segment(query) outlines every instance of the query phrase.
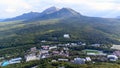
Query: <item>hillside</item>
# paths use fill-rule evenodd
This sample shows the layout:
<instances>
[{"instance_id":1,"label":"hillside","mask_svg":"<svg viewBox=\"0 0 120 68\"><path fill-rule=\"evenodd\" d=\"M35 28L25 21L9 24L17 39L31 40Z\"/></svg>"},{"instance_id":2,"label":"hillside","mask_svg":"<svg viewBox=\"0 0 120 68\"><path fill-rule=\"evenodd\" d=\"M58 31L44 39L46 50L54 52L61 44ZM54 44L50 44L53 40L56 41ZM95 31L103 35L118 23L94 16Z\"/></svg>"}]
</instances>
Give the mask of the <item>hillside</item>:
<instances>
[{"instance_id":1,"label":"hillside","mask_svg":"<svg viewBox=\"0 0 120 68\"><path fill-rule=\"evenodd\" d=\"M54 12L47 13L47 11L52 10L50 9L48 10L38 14L37 16L33 15L35 13L31 13L20 15L22 16L18 16L15 18L7 19L3 22L0 23L0 48L4 48L13 47L24 45L35 44L40 43L41 40L53 41L64 42L71 42L80 41L85 42L88 44L96 43L109 44L113 43L116 44L120 44L119 40L120 40L120 20L118 19L99 18L95 17L90 17L84 16L72 9L68 8L64 8L57 10L55 8ZM71 38L69 39L65 39L63 38L63 34L67 34L66 33L70 34ZM32 16L30 18L26 17L28 16ZM43 15L40 15L41 14ZM56 38L58 39L55 39Z\"/></svg>"}]
</instances>

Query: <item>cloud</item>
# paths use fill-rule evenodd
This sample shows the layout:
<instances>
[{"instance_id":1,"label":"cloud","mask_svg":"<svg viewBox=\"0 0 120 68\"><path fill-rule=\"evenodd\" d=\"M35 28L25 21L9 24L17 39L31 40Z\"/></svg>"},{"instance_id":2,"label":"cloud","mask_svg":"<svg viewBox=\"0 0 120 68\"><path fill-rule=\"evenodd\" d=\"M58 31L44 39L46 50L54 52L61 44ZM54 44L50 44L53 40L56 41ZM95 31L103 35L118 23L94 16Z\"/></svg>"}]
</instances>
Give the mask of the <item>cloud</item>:
<instances>
[{"instance_id":1,"label":"cloud","mask_svg":"<svg viewBox=\"0 0 120 68\"><path fill-rule=\"evenodd\" d=\"M68 7L74 9L83 14L93 16L97 16L95 15L99 13L99 15L102 14L106 14L107 12L111 12L112 14L113 15L119 12L120 10L120 0L1 0L0 3L0 10L1 8L0 14L3 14L0 17L0 18L3 17L9 17L19 15L23 13L26 13L31 11L35 11L40 12L47 8L51 6L64 7Z\"/></svg>"},{"instance_id":2,"label":"cloud","mask_svg":"<svg viewBox=\"0 0 120 68\"><path fill-rule=\"evenodd\" d=\"M14 8L8 8L4 10L7 12L12 13L16 11L16 9Z\"/></svg>"},{"instance_id":3,"label":"cloud","mask_svg":"<svg viewBox=\"0 0 120 68\"><path fill-rule=\"evenodd\" d=\"M31 7L31 5L30 5L26 2L23 0L1 0L0 3L1 6L2 4L2 7L9 8L13 8L17 9L21 8L26 9L30 9Z\"/></svg>"},{"instance_id":4,"label":"cloud","mask_svg":"<svg viewBox=\"0 0 120 68\"><path fill-rule=\"evenodd\" d=\"M77 5L81 7L90 8L90 9L102 11L115 9L116 10L120 10L119 7L120 7L119 3L120 5L120 1L116 0L53 0L56 1L58 3L64 4L68 4Z\"/></svg>"}]
</instances>

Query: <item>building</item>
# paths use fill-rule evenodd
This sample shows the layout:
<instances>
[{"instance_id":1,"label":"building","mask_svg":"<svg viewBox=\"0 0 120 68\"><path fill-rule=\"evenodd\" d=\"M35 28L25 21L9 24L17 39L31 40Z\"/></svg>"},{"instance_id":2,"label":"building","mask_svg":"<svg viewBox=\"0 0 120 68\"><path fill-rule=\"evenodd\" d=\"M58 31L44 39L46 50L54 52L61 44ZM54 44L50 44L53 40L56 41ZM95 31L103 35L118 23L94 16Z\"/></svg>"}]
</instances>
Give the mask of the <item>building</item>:
<instances>
[{"instance_id":1,"label":"building","mask_svg":"<svg viewBox=\"0 0 120 68\"><path fill-rule=\"evenodd\" d=\"M85 59L83 58L74 58L74 63L77 64L85 64Z\"/></svg>"},{"instance_id":2,"label":"building","mask_svg":"<svg viewBox=\"0 0 120 68\"><path fill-rule=\"evenodd\" d=\"M68 34L64 34L63 37L66 38L70 38L70 35Z\"/></svg>"},{"instance_id":3,"label":"building","mask_svg":"<svg viewBox=\"0 0 120 68\"><path fill-rule=\"evenodd\" d=\"M86 57L86 61L92 61L90 57Z\"/></svg>"},{"instance_id":4,"label":"building","mask_svg":"<svg viewBox=\"0 0 120 68\"><path fill-rule=\"evenodd\" d=\"M63 61L68 62L70 60L66 59L60 59L62 58L58 59L58 61Z\"/></svg>"},{"instance_id":5,"label":"building","mask_svg":"<svg viewBox=\"0 0 120 68\"><path fill-rule=\"evenodd\" d=\"M118 59L119 58L115 55L108 55L107 57L109 61L117 61Z\"/></svg>"},{"instance_id":6,"label":"building","mask_svg":"<svg viewBox=\"0 0 120 68\"><path fill-rule=\"evenodd\" d=\"M90 46L99 47L102 45L100 44L93 44Z\"/></svg>"},{"instance_id":7,"label":"building","mask_svg":"<svg viewBox=\"0 0 120 68\"><path fill-rule=\"evenodd\" d=\"M113 55L117 55L115 56L120 57L120 50L116 51L115 52L114 50Z\"/></svg>"},{"instance_id":8,"label":"building","mask_svg":"<svg viewBox=\"0 0 120 68\"><path fill-rule=\"evenodd\" d=\"M52 46L48 48L50 49L48 50L55 49L57 48L57 46Z\"/></svg>"},{"instance_id":9,"label":"building","mask_svg":"<svg viewBox=\"0 0 120 68\"><path fill-rule=\"evenodd\" d=\"M22 59L20 56L19 58L15 58L8 61L7 59L7 61L3 61L1 64L2 68L4 66L6 66L10 64L20 63Z\"/></svg>"},{"instance_id":10,"label":"building","mask_svg":"<svg viewBox=\"0 0 120 68\"><path fill-rule=\"evenodd\" d=\"M41 58L35 55L31 54L26 56L25 55L26 62L34 60L39 60Z\"/></svg>"},{"instance_id":11,"label":"building","mask_svg":"<svg viewBox=\"0 0 120 68\"><path fill-rule=\"evenodd\" d=\"M50 62L57 62L57 60L53 60Z\"/></svg>"},{"instance_id":12,"label":"building","mask_svg":"<svg viewBox=\"0 0 120 68\"><path fill-rule=\"evenodd\" d=\"M17 58L16 58L9 60L9 64L11 64L20 63L22 59L21 57Z\"/></svg>"},{"instance_id":13,"label":"building","mask_svg":"<svg viewBox=\"0 0 120 68\"><path fill-rule=\"evenodd\" d=\"M38 48L34 47L30 49L32 53L33 52L37 51L37 49Z\"/></svg>"},{"instance_id":14,"label":"building","mask_svg":"<svg viewBox=\"0 0 120 68\"><path fill-rule=\"evenodd\" d=\"M120 45L114 45L111 47L111 49L115 49L120 50Z\"/></svg>"},{"instance_id":15,"label":"building","mask_svg":"<svg viewBox=\"0 0 120 68\"><path fill-rule=\"evenodd\" d=\"M41 46L43 50L48 50L49 48L49 46Z\"/></svg>"}]
</instances>

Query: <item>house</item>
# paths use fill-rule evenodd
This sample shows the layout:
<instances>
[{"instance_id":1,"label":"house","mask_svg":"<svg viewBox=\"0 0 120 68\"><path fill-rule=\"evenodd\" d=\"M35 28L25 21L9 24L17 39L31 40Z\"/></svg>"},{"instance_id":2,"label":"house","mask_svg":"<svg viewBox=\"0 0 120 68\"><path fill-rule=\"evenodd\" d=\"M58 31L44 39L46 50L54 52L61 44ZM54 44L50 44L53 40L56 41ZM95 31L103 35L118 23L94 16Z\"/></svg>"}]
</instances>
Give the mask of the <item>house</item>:
<instances>
[{"instance_id":1,"label":"house","mask_svg":"<svg viewBox=\"0 0 120 68\"><path fill-rule=\"evenodd\" d=\"M109 61L117 61L118 59L119 58L115 55L108 55L107 57Z\"/></svg>"},{"instance_id":2,"label":"house","mask_svg":"<svg viewBox=\"0 0 120 68\"><path fill-rule=\"evenodd\" d=\"M53 54L57 54L57 55L61 52L57 51L52 51Z\"/></svg>"},{"instance_id":3,"label":"house","mask_svg":"<svg viewBox=\"0 0 120 68\"><path fill-rule=\"evenodd\" d=\"M90 46L99 47L102 45L100 44L93 44Z\"/></svg>"},{"instance_id":4,"label":"house","mask_svg":"<svg viewBox=\"0 0 120 68\"><path fill-rule=\"evenodd\" d=\"M57 62L57 60L53 60L50 62Z\"/></svg>"},{"instance_id":5,"label":"house","mask_svg":"<svg viewBox=\"0 0 120 68\"><path fill-rule=\"evenodd\" d=\"M113 49L120 50L120 45L114 45L110 48Z\"/></svg>"},{"instance_id":6,"label":"house","mask_svg":"<svg viewBox=\"0 0 120 68\"><path fill-rule=\"evenodd\" d=\"M62 58L58 59L58 61L63 61L68 62L70 60L66 59L60 59Z\"/></svg>"},{"instance_id":7,"label":"house","mask_svg":"<svg viewBox=\"0 0 120 68\"><path fill-rule=\"evenodd\" d=\"M117 55L115 56L120 57L120 50L116 51L115 52L114 50L113 55Z\"/></svg>"},{"instance_id":8,"label":"house","mask_svg":"<svg viewBox=\"0 0 120 68\"><path fill-rule=\"evenodd\" d=\"M43 50L48 50L49 48L49 46L41 46Z\"/></svg>"},{"instance_id":9,"label":"house","mask_svg":"<svg viewBox=\"0 0 120 68\"><path fill-rule=\"evenodd\" d=\"M57 46L52 46L48 48L50 49L48 50L55 49L57 48Z\"/></svg>"},{"instance_id":10,"label":"house","mask_svg":"<svg viewBox=\"0 0 120 68\"><path fill-rule=\"evenodd\" d=\"M41 56L42 60L43 59L47 57L44 55Z\"/></svg>"},{"instance_id":11,"label":"house","mask_svg":"<svg viewBox=\"0 0 120 68\"><path fill-rule=\"evenodd\" d=\"M86 61L92 61L90 57L86 57L86 59L85 57Z\"/></svg>"},{"instance_id":12,"label":"house","mask_svg":"<svg viewBox=\"0 0 120 68\"><path fill-rule=\"evenodd\" d=\"M74 58L74 63L77 64L85 64L85 59L83 58Z\"/></svg>"},{"instance_id":13,"label":"house","mask_svg":"<svg viewBox=\"0 0 120 68\"><path fill-rule=\"evenodd\" d=\"M37 51L37 49L38 48L34 47L30 49L32 53L33 52Z\"/></svg>"},{"instance_id":14,"label":"house","mask_svg":"<svg viewBox=\"0 0 120 68\"><path fill-rule=\"evenodd\" d=\"M83 46L87 45L85 44L87 43L82 43Z\"/></svg>"},{"instance_id":15,"label":"house","mask_svg":"<svg viewBox=\"0 0 120 68\"><path fill-rule=\"evenodd\" d=\"M70 38L70 35L68 34L64 34L63 37L66 38Z\"/></svg>"},{"instance_id":16,"label":"house","mask_svg":"<svg viewBox=\"0 0 120 68\"><path fill-rule=\"evenodd\" d=\"M48 54L50 52L47 50L41 50L40 53L43 54Z\"/></svg>"},{"instance_id":17,"label":"house","mask_svg":"<svg viewBox=\"0 0 120 68\"><path fill-rule=\"evenodd\" d=\"M35 55L31 54L26 56L25 55L26 62L33 60L39 60L41 58Z\"/></svg>"},{"instance_id":18,"label":"house","mask_svg":"<svg viewBox=\"0 0 120 68\"><path fill-rule=\"evenodd\" d=\"M45 40L40 41L43 43L48 42Z\"/></svg>"}]
</instances>

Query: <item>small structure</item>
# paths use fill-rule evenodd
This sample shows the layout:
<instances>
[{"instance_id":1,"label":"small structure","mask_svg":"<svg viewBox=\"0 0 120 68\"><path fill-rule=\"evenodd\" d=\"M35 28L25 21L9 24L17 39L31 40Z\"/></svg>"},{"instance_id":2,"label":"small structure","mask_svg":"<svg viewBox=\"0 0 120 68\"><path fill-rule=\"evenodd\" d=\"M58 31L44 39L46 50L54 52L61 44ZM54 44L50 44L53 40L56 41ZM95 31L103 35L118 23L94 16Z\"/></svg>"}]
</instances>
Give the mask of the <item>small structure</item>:
<instances>
[{"instance_id":1,"label":"small structure","mask_svg":"<svg viewBox=\"0 0 120 68\"><path fill-rule=\"evenodd\" d=\"M119 58L115 55L108 55L107 57L109 61L117 61L118 59Z\"/></svg>"},{"instance_id":2,"label":"small structure","mask_svg":"<svg viewBox=\"0 0 120 68\"><path fill-rule=\"evenodd\" d=\"M115 52L114 50L113 55L117 55L115 56L120 57L120 50L116 51Z\"/></svg>"},{"instance_id":3,"label":"small structure","mask_svg":"<svg viewBox=\"0 0 120 68\"><path fill-rule=\"evenodd\" d=\"M37 49L38 48L34 47L30 49L32 51L30 52L35 52Z\"/></svg>"},{"instance_id":4,"label":"small structure","mask_svg":"<svg viewBox=\"0 0 120 68\"><path fill-rule=\"evenodd\" d=\"M11 64L20 63L22 59L21 57L17 58L16 58L9 60L9 64Z\"/></svg>"},{"instance_id":5,"label":"small structure","mask_svg":"<svg viewBox=\"0 0 120 68\"><path fill-rule=\"evenodd\" d=\"M57 60L53 60L50 62L57 62Z\"/></svg>"},{"instance_id":6,"label":"small structure","mask_svg":"<svg viewBox=\"0 0 120 68\"><path fill-rule=\"evenodd\" d=\"M41 46L43 50L48 50L49 48L49 46Z\"/></svg>"},{"instance_id":7,"label":"small structure","mask_svg":"<svg viewBox=\"0 0 120 68\"><path fill-rule=\"evenodd\" d=\"M22 59L20 56L19 58L15 58L8 61L7 59L7 61L3 61L1 64L2 68L4 66L6 66L10 64L20 63Z\"/></svg>"},{"instance_id":8,"label":"small structure","mask_svg":"<svg viewBox=\"0 0 120 68\"><path fill-rule=\"evenodd\" d=\"M58 59L58 61L63 61L68 62L68 59Z\"/></svg>"},{"instance_id":9,"label":"small structure","mask_svg":"<svg viewBox=\"0 0 120 68\"><path fill-rule=\"evenodd\" d=\"M115 49L120 50L120 45L114 45L111 47L111 49Z\"/></svg>"},{"instance_id":10,"label":"small structure","mask_svg":"<svg viewBox=\"0 0 120 68\"><path fill-rule=\"evenodd\" d=\"M66 38L70 38L70 35L68 34L64 34L63 37Z\"/></svg>"},{"instance_id":11,"label":"small structure","mask_svg":"<svg viewBox=\"0 0 120 68\"><path fill-rule=\"evenodd\" d=\"M74 63L77 64L85 64L85 59L83 58L74 58Z\"/></svg>"},{"instance_id":12,"label":"small structure","mask_svg":"<svg viewBox=\"0 0 120 68\"><path fill-rule=\"evenodd\" d=\"M57 48L57 46L52 46L48 48L50 49L48 50L55 49Z\"/></svg>"},{"instance_id":13,"label":"small structure","mask_svg":"<svg viewBox=\"0 0 120 68\"><path fill-rule=\"evenodd\" d=\"M47 57L44 55L41 56L42 60L43 59Z\"/></svg>"},{"instance_id":14,"label":"small structure","mask_svg":"<svg viewBox=\"0 0 120 68\"><path fill-rule=\"evenodd\" d=\"M62 67L57 67L60 68L66 68L64 66Z\"/></svg>"},{"instance_id":15,"label":"small structure","mask_svg":"<svg viewBox=\"0 0 120 68\"><path fill-rule=\"evenodd\" d=\"M27 62L33 60L39 60L41 58L36 56L36 55L31 54L26 56L25 55L26 61Z\"/></svg>"},{"instance_id":16,"label":"small structure","mask_svg":"<svg viewBox=\"0 0 120 68\"><path fill-rule=\"evenodd\" d=\"M93 44L90 46L99 47L102 45L100 44Z\"/></svg>"},{"instance_id":17,"label":"small structure","mask_svg":"<svg viewBox=\"0 0 120 68\"><path fill-rule=\"evenodd\" d=\"M48 42L45 40L40 41L43 43Z\"/></svg>"},{"instance_id":18,"label":"small structure","mask_svg":"<svg viewBox=\"0 0 120 68\"><path fill-rule=\"evenodd\" d=\"M91 58L90 57L86 57L86 61L89 61L87 62L91 61Z\"/></svg>"},{"instance_id":19,"label":"small structure","mask_svg":"<svg viewBox=\"0 0 120 68\"><path fill-rule=\"evenodd\" d=\"M87 44L86 43L82 43L83 46Z\"/></svg>"}]
</instances>

